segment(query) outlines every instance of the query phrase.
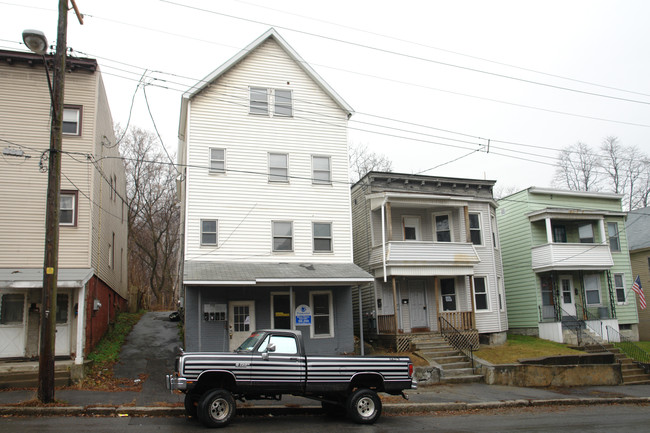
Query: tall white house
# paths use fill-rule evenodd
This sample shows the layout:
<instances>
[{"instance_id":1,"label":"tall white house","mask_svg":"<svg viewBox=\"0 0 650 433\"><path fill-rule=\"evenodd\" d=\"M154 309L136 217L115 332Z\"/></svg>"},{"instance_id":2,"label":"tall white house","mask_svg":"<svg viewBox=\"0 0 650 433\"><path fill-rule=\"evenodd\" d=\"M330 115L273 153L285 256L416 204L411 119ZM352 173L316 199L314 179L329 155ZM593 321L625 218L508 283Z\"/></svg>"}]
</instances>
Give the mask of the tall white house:
<instances>
[{"instance_id":1,"label":"tall white house","mask_svg":"<svg viewBox=\"0 0 650 433\"><path fill-rule=\"evenodd\" d=\"M60 214L55 352L56 358L73 358L79 364L107 330L117 311L126 308L127 288L127 209L122 200L126 193L125 170L116 145L111 114L100 70L95 59L68 57L66 63L61 177ZM0 50L0 202L2 206L0 213L0 359L34 359L38 356L45 238L45 217L47 182L47 160L50 145L51 101L44 61L52 62L52 55L42 56L30 53Z\"/></svg>"},{"instance_id":2,"label":"tall white house","mask_svg":"<svg viewBox=\"0 0 650 433\"><path fill-rule=\"evenodd\" d=\"M292 48L274 29L270 29L183 95L179 131L179 192L182 206L183 280L186 321L185 344L187 350L234 350L254 329L271 328L296 329L302 331L308 351L315 353L341 353L353 351L352 288L372 280L371 276L353 264L347 134L347 121L354 111Z\"/></svg>"}]
</instances>

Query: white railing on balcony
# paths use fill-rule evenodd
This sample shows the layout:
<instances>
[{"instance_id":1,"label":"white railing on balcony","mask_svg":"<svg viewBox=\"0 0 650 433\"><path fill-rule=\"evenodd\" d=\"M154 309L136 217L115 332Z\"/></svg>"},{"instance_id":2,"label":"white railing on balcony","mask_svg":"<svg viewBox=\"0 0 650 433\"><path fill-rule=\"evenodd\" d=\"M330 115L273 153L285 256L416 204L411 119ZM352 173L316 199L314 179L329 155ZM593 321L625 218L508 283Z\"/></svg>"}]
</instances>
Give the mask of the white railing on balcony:
<instances>
[{"instance_id":1,"label":"white railing on balcony","mask_svg":"<svg viewBox=\"0 0 650 433\"><path fill-rule=\"evenodd\" d=\"M602 270L611 268L613 265L613 260L608 245L598 244L568 243L554 243L536 246L532 248L532 269L538 272L554 270Z\"/></svg>"},{"instance_id":2,"label":"white railing on balcony","mask_svg":"<svg viewBox=\"0 0 650 433\"><path fill-rule=\"evenodd\" d=\"M386 243L386 264L415 265L446 266L472 266L480 262L480 260L473 244L469 243L447 242L405 241L394 241ZM382 264L382 245L374 247L371 254L370 263L371 266L377 266Z\"/></svg>"}]
</instances>

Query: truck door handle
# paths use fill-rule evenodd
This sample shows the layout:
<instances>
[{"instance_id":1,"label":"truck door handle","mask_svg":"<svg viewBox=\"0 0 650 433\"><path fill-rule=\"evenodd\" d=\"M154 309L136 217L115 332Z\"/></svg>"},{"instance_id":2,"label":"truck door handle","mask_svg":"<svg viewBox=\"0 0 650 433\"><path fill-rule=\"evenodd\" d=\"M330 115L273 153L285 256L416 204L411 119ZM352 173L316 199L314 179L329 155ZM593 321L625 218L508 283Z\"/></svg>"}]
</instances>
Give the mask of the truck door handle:
<instances>
[{"instance_id":1,"label":"truck door handle","mask_svg":"<svg viewBox=\"0 0 650 433\"><path fill-rule=\"evenodd\" d=\"M298 358L291 358L288 360L293 361L298 361Z\"/></svg>"}]
</instances>

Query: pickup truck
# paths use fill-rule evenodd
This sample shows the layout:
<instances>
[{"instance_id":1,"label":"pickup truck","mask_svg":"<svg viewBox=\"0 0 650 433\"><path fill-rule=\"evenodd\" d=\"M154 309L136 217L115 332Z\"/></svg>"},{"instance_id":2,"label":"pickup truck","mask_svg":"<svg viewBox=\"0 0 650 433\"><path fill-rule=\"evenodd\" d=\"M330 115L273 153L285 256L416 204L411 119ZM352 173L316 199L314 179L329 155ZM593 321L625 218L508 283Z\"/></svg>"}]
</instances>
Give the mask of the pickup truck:
<instances>
[{"instance_id":1,"label":"pickup truck","mask_svg":"<svg viewBox=\"0 0 650 433\"><path fill-rule=\"evenodd\" d=\"M253 333L232 353L198 352L181 352L175 363L175 373L166 376L167 389L185 392L185 409L187 417L197 417L206 427L221 427L230 423L236 412L235 399L240 401L266 399L280 400L283 394L301 396L320 401L324 410L330 414L346 413L357 423L372 424L381 416L382 404L377 392L407 397L402 391L417 388L417 383L413 376L413 365L409 357L375 356L336 356L306 355L301 332L288 330L261 330Z\"/></svg>"}]
</instances>

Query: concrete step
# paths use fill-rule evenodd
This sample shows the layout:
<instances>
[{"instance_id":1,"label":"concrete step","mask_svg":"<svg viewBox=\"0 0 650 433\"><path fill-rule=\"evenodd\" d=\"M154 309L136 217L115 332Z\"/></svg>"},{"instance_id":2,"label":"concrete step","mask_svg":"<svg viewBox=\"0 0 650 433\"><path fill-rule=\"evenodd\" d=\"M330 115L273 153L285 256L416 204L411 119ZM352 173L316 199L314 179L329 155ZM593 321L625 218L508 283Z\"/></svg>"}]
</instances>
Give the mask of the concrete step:
<instances>
[{"instance_id":1,"label":"concrete step","mask_svg":"<svg viewBox=\"0 0 650 433\"><path fill-rule=\"evenodd\" d=\"M447 348L445 349L439 349L420 350L419 352L427 355L428 356L436 357L455 356L462 355L459 351L452 348Z\"/></svg>"},{"instance_id":2,"label":"concrete step","mask_svg":"<svg viewBox=\"0 0 650 433\"><path fill-rule=\"evenodd\" d=\"M442 349L448 348L452 347L450 346L446 343L432 343L426 342L428 343L419 343L412 346L417 350L425 350Z\"/></svg>"},{"instance_id":3,"label":"concrete step","mask_svg":"<svg viewBox=\"0 0 650 433\"><path fill-rule=\"evenodd\" d=\"M19 388L38 387L38 371L34 372L13 372L0 374L0 388ZM55 371L54 376L54 386L67 386L71 384L71 377L69 371Z\"/></svg>"},{"instance_id":4,"label":"concrete step","mask_svg":"<svg viewBox=\"0 0 650 433\"><path fill-rule=\"evenodd\" d=\"M484 376L480 375L470 374L471 375L459 376L447 377L443 377L440 379L443 384L466 383L484 382Z\"/></svg>"},{"instance_id":5,"label":"concrete step","mask_svg":"<svg viewBox=\"0 0 650 433\"><path fill-rule=\"evenodd\" d=\"M623 383L627 385L627 384L634 383L650 383L650 378L648 375L644 374L641 374L637 375L623 376Z\"/></svg>"},{"instance_id":6,"label":"concrete step","mask_svg":"<svg viewBox=\"0 0 650 433\"><path fill-rule=\"evenodd\" d=\"M442 364L444 371L456 369L462 369L467 368L471 369L472 365L473 364L469 361L465 361L461 362L451 363L446 364Z\"/></svg>"},{"instance_id":7,"label":"concrete step","mask_svg":"<svg viewBox=\"0 0 650 433\"><path fill-rule=\"evenodd\" d=\"M457 356L453 356L441 357L431 358L433 359L444 367L446 364L450 364L460 362L464 362L466 361L466 357L461 355Z\"/></svg>"},{"instance_id":8,"label":"concrete step","mask_svg":"<svg viewBox=\"0 0 650 433\"><path fill-rule=\"evenodd\" d=\"M623 384L626 385L650 385L650 379L645 379L643 380L626 381L625 380Z\"/></svg>"},{"instance_id":9,"label":"concrete step","mask_svg":"<svg viewBox=\"0 0 650 433\"><path fill-rule=\"evenodd\" d=\"M443 377L452 377L472 375L474 374L474 371L471 365L466 367L460 368L449 368L451 369L444 368L442 374Z\"/></svg>"}]
</instances>

